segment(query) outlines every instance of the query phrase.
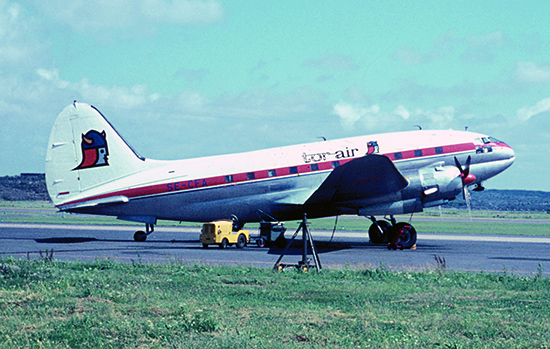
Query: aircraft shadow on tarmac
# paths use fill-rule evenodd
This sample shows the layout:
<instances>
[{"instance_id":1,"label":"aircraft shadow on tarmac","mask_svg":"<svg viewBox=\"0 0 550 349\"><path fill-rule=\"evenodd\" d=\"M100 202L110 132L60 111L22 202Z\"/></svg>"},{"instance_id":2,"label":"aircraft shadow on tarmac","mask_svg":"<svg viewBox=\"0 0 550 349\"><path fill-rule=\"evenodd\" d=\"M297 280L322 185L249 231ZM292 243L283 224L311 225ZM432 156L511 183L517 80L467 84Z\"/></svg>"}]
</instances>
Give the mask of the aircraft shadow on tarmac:
<instances>
[{"instance_id":1,"label":"aircraft shadow on tarmac","mask_svg":"<svg viewBox=\"0 0 550 349\"><path fill-rule=\"evenodd\" d=\"M334 252L343 250L356 249L358 248L368 250L388 250L388 249L386 244L374 244L368 241L362 242L353 241L355 242L344 242L346 243L338 242L319 242L315 243L317 252L319 254ZM424 252L434 252L441 253L449 250L449 249L440 245L423 244L416 249ZM301 241L296 243L293 243L286 253L286 255L302 255L302 245ZM283 252L284 248L273 247L269 249L268 254L280 255ZM311 250L308 246L308 253L311 253ZM413 251L412 249L407 251Z\"/></svg>"},{"instance_id":2,"label":"aircraft shadow on tarmac","mask_svg":"<svg viewBox=\"0 0 550 349\"><path fill-rule=\"evenodd\" d=\"M89 237L59 237L55 238L35 239L35 242L38 243L61 244L80 243L96 241L100 241L98 239Z\"/></svg>"},{"instance_id":3,"label":"aircraft shadow on tarmac","mask_svg":"<svg viewBox=\"0 0 550 349\"><path fill-rule=\"evenodd\" d=\"M36 243L64 244L78 243L93 242L97 242L122 243L126 242L138 244L141 244L141 242L135 242L130 240L118 239L99 239L91 237L52 237L54 238L34 239ZM151 240L146 242L149 244L156 244L179 243L196 243L196 240Z\"/></svg>"},{"instance_id":4,"label":"aircraft shadow on tarmac","mask_svg":"<svg viewBox=\"0 0 550 349\"><path fill-rule=\"evenodd\" d=\"M140 250L147 250L153 248L163 250L174 250L191 249L204 250L201 244L195 239L189 240L149 240L145 242L135 242L131 240L117 239L100 239L92 237L72 237L54 237L50 238L34 239L37 244L60 244L64 245L79 244L90 242L109 243L129 243L133 247ZM315 243L318 254L322 254L351 249L363 248L369 250L386 250L388 245L382 244L374 244L367 241L339 242L333 242L321 241ZM416 248L425 252L434 251L440 253L444 250L449 250L441 245L432 245L423 243ZM296 241L286 250L286 255L302 255L302 245L301 241ZM284 248L273 246L266 249L268 254L273 255L279 255L284 252ZM261 248L255 246L255 244L250 244L243 250L252 249L257 250ZM117 250L122 248L112 247L107 250ZM216 246L212 246L211 249L220 249ZM311 249L308 245L308 254L311 253ZM97 250L105 250L102 247ZM513 259L513 257L508 257L508 259ZM228 249L236 248L233 246Z\"/></svg>"}]
</instances>

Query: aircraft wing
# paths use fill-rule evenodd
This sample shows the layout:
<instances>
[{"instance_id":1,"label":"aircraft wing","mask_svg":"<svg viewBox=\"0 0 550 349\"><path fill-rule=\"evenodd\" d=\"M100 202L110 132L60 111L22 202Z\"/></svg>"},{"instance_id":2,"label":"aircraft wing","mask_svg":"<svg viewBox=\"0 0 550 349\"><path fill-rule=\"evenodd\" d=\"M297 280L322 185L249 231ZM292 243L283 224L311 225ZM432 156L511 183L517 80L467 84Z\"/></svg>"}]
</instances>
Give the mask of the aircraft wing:
<instances>
[{"instance_id":1,"label":"aircraft wing","mask_svg":"<svg viewBox=\"0 0 550 349\"><path fill-rule=\"evenodd\" d=\"M345 202L380 196L398 191L406 187L409 183L407 179L403 176L388 157L381 155L372 154L359 158L355 159L336 168L332 172L321 185L308 199L305 203L306 205L313 204Z\"/></svg>"}]
</instances>

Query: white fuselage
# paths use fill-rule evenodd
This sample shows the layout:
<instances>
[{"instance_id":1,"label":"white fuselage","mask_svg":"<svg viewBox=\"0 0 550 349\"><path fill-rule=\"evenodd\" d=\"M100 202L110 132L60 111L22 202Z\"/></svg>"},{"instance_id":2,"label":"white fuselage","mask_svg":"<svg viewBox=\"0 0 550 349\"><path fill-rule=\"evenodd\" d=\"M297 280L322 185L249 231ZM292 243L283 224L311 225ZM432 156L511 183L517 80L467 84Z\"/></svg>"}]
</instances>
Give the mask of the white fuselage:
<instances>
[{"instance_id":1,"label":"white fuselage","mask_svg":"<svg viewBox=\"0 0 550 349\"><path fill-rule=\"evenodd\" d=\"M514 162L514 151L505 144L481 134L459 131L418 131L372 135L269 149L237 154L173 161L144 160L144 169L86 189L68 201L54 201L59 208L68 211L115 215L121 218L148 223L161 219L204 222L218 219L235 217L246 222L260 221L270 217L280 220L297 219L306 211L310 217L316 217L340 214L381 214L380 210L407 199L398 193L381 197L371 197L359 200L320 203L310 206L304 205L308 199L327 178L336 167L369 154L378 154L387 156L401 173L412 182L420 169L433 167L452 168L456 157L463 164L469 155L472 159L470 172L476 177L469 185L479 183L503 171ZM116 197L126 198L123 204L106 206L100 204ZM420 175L421 180L425 180L426 175ZM416 200L426 200L421 197ZM421 201L427 206L427 201Z\"/></svg>"}]
</instances>

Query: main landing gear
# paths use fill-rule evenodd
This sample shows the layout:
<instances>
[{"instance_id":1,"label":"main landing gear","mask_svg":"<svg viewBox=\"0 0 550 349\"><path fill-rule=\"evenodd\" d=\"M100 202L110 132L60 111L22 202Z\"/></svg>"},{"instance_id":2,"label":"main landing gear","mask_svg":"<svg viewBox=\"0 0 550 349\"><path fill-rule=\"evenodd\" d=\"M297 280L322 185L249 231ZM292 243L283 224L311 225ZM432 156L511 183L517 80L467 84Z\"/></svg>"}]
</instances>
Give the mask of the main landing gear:
<instances>
[{"instance_id":1,"label":"main landing gear","mask_svg":"<svg viewBox=\"0 0 550 349\"><path fill-rule=\"evenodd\" d=\"M146 224L146 231L137 231L134 235L134 240L137 242L142 242L146 240L147 236L154 232L154 225L152 224Z\"/></svg>"},{"instance_id":2,"label":"main landing gear","mask_svg":"<svg viewBox=\"0 0 550 349\"><path fill-rule=\"evenodd\" d=\"M389 220L377 220L371 215L370 218L373 223L369 229L369 237L371 242L377 244L387 243L390 250L402 249L411 249L416 246L417 234L415 229L411 224L403 222L397 223L394 217L391 215Z\"/></svg>"}]
</instances>

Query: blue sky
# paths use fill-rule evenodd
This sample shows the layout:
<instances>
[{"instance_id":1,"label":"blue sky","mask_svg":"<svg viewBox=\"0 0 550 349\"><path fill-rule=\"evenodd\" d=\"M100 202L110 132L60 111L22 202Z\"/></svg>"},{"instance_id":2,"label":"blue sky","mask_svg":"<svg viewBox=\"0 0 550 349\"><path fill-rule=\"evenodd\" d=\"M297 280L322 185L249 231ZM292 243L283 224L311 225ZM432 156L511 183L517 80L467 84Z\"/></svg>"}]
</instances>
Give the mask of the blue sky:
<instances>
[{"instance_id":1,"label":"blue sky","mask_svg":"<svg viewBox=\"0 0 550 349\"><path fill-rule=\"evenodd\" d=\"M374 133L410 130L421 124L424 129L469 129L499 138L513 147L518 158L510 169L485 184L490 189L522 189L550 191L549 169L550 117L550 30L547 23L550 4L543 2L462 1L384 2L283 1L271 2L161 0L43 1L0 1L0 117L4 124L0 129L0 176L44 171L45 148L53 122L60 111L74 100L95 105L140 153L149 158L176 159L243 151L315 141L321 136L331 139Z\"/></svg>"}]
</instances>

